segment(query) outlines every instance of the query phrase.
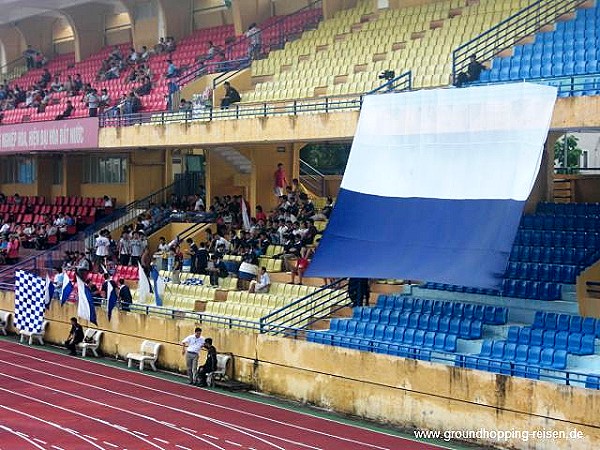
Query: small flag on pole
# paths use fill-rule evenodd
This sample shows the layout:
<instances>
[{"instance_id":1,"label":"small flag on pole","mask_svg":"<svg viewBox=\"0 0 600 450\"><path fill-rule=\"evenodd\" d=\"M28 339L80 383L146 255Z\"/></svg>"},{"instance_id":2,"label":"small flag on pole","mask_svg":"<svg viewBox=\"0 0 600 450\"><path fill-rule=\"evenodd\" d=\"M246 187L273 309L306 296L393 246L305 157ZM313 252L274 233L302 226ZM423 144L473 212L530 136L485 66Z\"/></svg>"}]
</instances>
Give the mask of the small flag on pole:
<instances>
[{"instance_id":1,"label":"small flag on pole","mask_svg":"<svg viewBox=\"0 0 600 450\"><path fill-rule=\"evenodd\" d=\"M157 306L162 306L162 297L164 296L165 288L165 283L163 277L160 276L158 271L155 266L152 266L150 274L153 280L153 287L155 298L155 302Z\"/></svg>"},{"instance_id":2,"label":"small flag on pole","mask_svg":"<svg viewBox=\"0 0 600 450\"><path fill-rule=\"evenodd\" d=\"M112 314L112 311L117 304L117 293L112 280L109 280L107 284L107 291L108 313L108 319L110 322Z\"/></svg>"},{"instance_id":3,"label":"small flag on pole","mask_svg":"<svg viewBox=\"0 0 600 450\"><path fill-rule=\"evenodd\" d=\"M46 309L50 309L50 304L54 295L55 287L48 274L46 274L45 287L45 305Z\"/></svg>"},{"instance_id":4,"label":"small flag on pole","mask_svg":"<svg viewBox=\"0 0 600 450\"><path fill-rule=\"evenodd\" d=\"M151 289L149 279L140 263L138 261L138 274L139 278L138 283L138 298L141 303L147 303L147 296L151 293Z\"/></svg>"},{"instance_id":5,"label":"small flag on pole","mask_svg":"<svg viewBox=\"0 0 600 450\"><path fill-rule=\"evenodd\" d=\"M73 286L69 278L68 274L65 272L63 273L62 282L61 296L60 298L61 302L61 306L67 301L73 289Z\"/></svg>"}]
</instances>

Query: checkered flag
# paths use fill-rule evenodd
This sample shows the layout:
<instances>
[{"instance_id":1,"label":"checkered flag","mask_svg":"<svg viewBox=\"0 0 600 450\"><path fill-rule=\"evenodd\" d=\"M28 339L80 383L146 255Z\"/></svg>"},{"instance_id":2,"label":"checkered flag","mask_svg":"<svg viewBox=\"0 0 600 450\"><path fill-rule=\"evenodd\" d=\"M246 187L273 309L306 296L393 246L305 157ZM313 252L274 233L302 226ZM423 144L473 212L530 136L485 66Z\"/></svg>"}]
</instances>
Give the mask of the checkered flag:
<instances>
[{"instance_id":1,"label":"checkered flag","mask_svg":"<svg viewBox=\"0 0 600 450\"><path fill-rule=\"evenodd\" d=\"M42 331L44 317L46 290L46 285L45 280L40 277L25 271L19 270L16 273L15 300L15 326L21 331L26 331L34 333L38 333Z\"/></svg>"}]
</instances>

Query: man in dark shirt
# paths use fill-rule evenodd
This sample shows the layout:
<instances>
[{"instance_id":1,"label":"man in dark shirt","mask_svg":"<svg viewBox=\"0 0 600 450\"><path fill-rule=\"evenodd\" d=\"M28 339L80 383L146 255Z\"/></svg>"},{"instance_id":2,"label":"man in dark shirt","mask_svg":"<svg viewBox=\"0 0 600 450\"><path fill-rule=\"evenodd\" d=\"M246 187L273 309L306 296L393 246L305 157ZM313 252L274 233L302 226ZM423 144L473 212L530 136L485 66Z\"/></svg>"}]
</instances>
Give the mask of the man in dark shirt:
<instances>
[{"instance_id":1,"label":"man in dark shirt","mask_svg":"<svg viewBox=\"0 0 600 450\"><path fill-rule=\"evenodd\" d=\"M129 288L125 283L125 279L119 279L119 299L121 306L121 311L129 311L130 309L129 305L132 303L132 297L131 292Z\"/></svg>"},{"instance_id":2,"label":"man in dark shirt","mask_svg":"<svg viewBox=\"0 0 600 450\"><path fill-rule=\"evenodd\" d=\"M198 270L197 263L198 265L198 257L199 249L197 245L193 240L192 238L187 238L186 241L189 247L188 251L190 256L191 261L190 262L190 269L192 273L199 273Z\"/></svg>"},{"instance_id":3,"label":"man in dark shirt","mask_svg":"<svg viewBox=\"0 0 600 450\"><path fill-rule=\"evenodd\" d=\"M199 386L204 387L208 387L207 380L207 374L214 372L217 368L217 350L212 344L212 338L206 338L205 342L203 347L207 350L207 357L205 363L201 366L199 372L198 370L197 378L199 382Z\"/></svg>"},{"instance_id":4,"label":"man in dark shirt","mask_svg":"<svg viewBox=\"0 0 600 450\"><path fill-rule=\"evenodd\" d=\"M466 71L458 74L457 78L455 83L457 87L461 87L466 83L475 81L479 80L482 71L487 69L484 65L477 61L476 55L472 55Z\"/></svg>"},{"instance_id":5,"label":"man in dark shirt","mask_svg":"<svg viewBox=\"0 0 600 450\"><path fill-rule=\"evenodd\" d=\"M242 101L239 92L228 82L224 82L225 91L225 95L221 101L221 109L227 109L232 103L236 103Z\"/></svg>"},{"instance_id":6,"label":"man in dark shirt","mask_svg":"<svg viewBox=\"0 0 600 450\"><path fill-rule=\"evenodd\" d=\"M76 356L76 351L77 345L84 340L84 334L82 326L80 325L75 317L70 318L71 328L70 333L65 343L65 347L70 351L70 355Z\"/></svg>"},{"instance_id":7,"label":"man in dark shirt","mask_svg":"<svg viewBox=\"0 0 600 450\"><path fill-rule=\"evenodd\" d=\"M206 243L201 241L200 246L197 252L196 259L196 267L199 274L206 274L207 264L208 266L209 253L206 247Z\"/></svg>"},{"instance_id":8,"label":"man in dark shirt","mask_svg":"<svg viewBox=\"0 0 600 450\"><path fill-rule=\"evenodd\" d=\"M56 116L56 120L61 120L70 117L74 109L72 102L68 99L67 104L67 105L63 113L59 114Z\"/></svg>"}]
</instances>

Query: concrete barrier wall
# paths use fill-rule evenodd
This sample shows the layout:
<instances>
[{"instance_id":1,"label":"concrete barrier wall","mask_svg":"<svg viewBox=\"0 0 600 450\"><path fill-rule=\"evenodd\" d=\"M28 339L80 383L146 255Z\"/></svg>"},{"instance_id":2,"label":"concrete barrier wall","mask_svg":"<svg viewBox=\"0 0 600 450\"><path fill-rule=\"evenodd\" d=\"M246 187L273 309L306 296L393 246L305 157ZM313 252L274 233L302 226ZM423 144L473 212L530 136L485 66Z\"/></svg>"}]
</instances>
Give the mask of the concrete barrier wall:
<instances>
[{"instance_id":1,"label":"concrete barrier wall","mask_svg":"<svg viewBox=\"0 0 600 450\"><path fill-rule=\"evenodd\" d=\"M218 350L235 354L234 369L236 378L253 384L263 392L394 425L437 430L477 430L519 432L504 442L480 435L479 442L512 448L548 450L561 449L600 449L600 392L591 390L429 363L269 336L203 326L203 335L213 337ZM127 352L137 350L143 338L163 342L159 360L160 367L183 372L184 363L178 342L193 331L196 323L190 320L179 320L128 313L114 312L112 323L107 321L105 311L98 309L99 328L106 331L101 347L104 353L123 357ZM68 319L76 314L76 305L60 306L55 302L46 316L50 323L46 337L48 342L58 343L65 339L69 329ZM523 436L523 432L564 432L567 437L574 430L582 433L582 439L539 438ZM14 311L14 293L4 291L0 296L0 310Z\"/></svg>"}]
</instances>

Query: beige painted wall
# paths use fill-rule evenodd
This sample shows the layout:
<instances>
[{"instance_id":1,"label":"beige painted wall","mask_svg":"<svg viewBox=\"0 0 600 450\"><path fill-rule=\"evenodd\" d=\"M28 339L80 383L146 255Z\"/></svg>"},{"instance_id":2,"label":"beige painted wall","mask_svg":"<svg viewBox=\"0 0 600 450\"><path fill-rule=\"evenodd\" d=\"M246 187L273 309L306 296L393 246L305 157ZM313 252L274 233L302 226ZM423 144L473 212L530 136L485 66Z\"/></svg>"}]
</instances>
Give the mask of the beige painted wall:
<instances>
[{"instance_id":1,"label":"beige painted wall","mask_svg":"<svg viewBox=\"0 0 600 450\"><path fill-rule=\"evenodd\" d=\"M600 391L578 388L395 357L219 328L213 328L203 323L203 335L213 337L217 350L234 353L235 378L254 384L261 391L393 425L441 430L476 430L483 428L490 430L552 430L569 432L573 429L581 431L585 437L581 440L509 440L504 445L511 448L544 450L597 449L600 444L600 421L597 415L600 405ZM163 343L158 362L161 367L184 372L184 363L178 343L193 330L196 323L191 320L176 320L121 312L114 314L112 322L107 321L105 311L97 309L99 328L105 331L101 348L104 353L124 355L128 352L137 350L143 339L150 339ZM76 314L75 305L59 306L54 302L46 317L50 322L45 339L52 344L62 342L69 332L68 318ZM0 310L14 311L14 293L0 293ZM495 440L484 442L489 445L498 444Z\"/></svg>"}]
</instances>

